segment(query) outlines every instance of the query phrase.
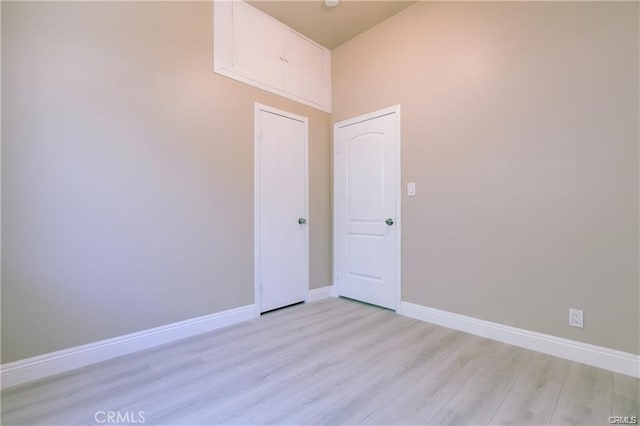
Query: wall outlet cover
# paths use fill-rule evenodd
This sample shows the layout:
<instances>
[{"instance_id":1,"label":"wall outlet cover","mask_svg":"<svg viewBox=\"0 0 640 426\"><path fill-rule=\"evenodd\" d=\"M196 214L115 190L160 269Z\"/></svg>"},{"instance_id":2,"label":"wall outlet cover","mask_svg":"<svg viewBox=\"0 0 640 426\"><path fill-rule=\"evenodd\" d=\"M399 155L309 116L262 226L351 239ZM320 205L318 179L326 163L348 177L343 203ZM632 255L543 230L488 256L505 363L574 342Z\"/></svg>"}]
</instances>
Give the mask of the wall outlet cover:
<instances>
[{"instance_id":1,"label":"wall outlet cover","mask_svg":"<svg viewBox=\"0 0 640 426\"><path fill-rule=\"evenodd\" d=\"M569 311L569 325L572 326L576 327L583 328L583 312L582 310L570 308Z\"/></svg>"}]
</instances>

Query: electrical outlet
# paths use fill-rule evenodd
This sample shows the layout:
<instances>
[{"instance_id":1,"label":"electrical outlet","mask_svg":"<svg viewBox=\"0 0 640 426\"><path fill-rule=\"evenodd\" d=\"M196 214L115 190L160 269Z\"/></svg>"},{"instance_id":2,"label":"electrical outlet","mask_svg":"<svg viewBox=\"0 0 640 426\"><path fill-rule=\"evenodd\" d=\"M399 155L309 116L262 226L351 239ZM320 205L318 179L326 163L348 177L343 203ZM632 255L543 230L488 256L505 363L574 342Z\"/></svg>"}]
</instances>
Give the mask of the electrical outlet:
<instances>
[{"instance_id":1,"label":"electrical outlet","mask_svg":"<svg viewBox=\"0 0 640 426\"><path fill-rule=\"evenodd\" d=\"M576 327L583 328L583 311L581 310L570 308L569 311L569 325L572 326Z\"/></svg>"}]
</instances>

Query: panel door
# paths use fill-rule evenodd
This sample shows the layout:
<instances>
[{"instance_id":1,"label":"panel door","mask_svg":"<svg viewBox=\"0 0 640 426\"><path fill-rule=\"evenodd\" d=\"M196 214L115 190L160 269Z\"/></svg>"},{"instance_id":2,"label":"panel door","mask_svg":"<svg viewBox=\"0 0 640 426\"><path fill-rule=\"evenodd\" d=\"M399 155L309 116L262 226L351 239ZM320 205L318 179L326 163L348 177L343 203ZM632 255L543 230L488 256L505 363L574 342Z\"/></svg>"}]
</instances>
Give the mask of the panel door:
<instances>
[{"instance_id":1,"label":"panel door","mask_svg":"<svg viewBox=\"0 0 640 426\"><path fill-rule=\"evenodd\" d=\"M396 200L397 190L396 159L396 128L395 113L382 116L341 127L337 124L335 132L336 154L335 172L336 234L335 253L337 288L339 295L392 309L396 309L396 268L398 268L396 254Z\"/></svg>"}]
</instances>

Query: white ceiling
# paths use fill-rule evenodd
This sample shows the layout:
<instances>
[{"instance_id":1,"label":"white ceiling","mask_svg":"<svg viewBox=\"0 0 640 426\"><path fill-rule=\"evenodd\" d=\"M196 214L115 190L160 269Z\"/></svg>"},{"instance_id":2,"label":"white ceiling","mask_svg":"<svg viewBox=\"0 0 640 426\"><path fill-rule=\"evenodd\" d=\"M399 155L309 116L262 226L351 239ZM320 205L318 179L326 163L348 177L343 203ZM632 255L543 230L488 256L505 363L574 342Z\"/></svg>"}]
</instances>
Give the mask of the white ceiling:
<instances>
[{"instance_id":1,"label":"white ceiling","mask_svg":"<svg viewBox=\"0 0 640 426\"><path fill-rule=\"evenodd\" d=\"M268 14L309 38L330 49L339 45L383 21L414 3L414 1L397 0L393 1L371 1L343 0L334 8L329 8L324 5L324 1L310 0L284 1L260 0L251 0L250 4Z\"/></svg>"}]
</instances>

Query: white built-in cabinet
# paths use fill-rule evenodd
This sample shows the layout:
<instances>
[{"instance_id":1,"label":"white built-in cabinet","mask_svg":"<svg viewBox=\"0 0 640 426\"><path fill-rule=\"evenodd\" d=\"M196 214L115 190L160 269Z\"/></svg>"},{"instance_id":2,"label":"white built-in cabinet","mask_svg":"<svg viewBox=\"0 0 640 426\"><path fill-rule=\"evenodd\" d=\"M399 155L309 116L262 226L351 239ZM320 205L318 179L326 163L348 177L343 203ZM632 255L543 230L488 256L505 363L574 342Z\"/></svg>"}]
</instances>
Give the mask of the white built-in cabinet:
<instances>
[{"instance_id":1,"label":"white built-in cabinet","mask_svg":"<svg viewBox=\"0 0 640 426\"><path fill-rule=\"evenodd\" d=\"M226 76L331 113L331 58L330 51L241 0L215 0L214 5L214 71Z\"/></svg>"}]
</instances>

